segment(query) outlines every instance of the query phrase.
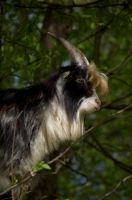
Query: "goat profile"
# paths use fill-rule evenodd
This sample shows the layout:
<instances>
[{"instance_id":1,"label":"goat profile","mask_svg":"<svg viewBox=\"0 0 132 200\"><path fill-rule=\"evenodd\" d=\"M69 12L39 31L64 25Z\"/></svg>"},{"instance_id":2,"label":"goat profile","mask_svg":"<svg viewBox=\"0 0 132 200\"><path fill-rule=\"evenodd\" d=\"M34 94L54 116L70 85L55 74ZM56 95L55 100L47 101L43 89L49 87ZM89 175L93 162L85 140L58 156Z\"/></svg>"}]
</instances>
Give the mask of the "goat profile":
<instances>
[{"instance_id":1,"label":"goat profile","mask_svg":"<svg viewBox=\"0 0 132 200\"><path fill-rule=\"evenodd\" d=\"M84 116L100 109L101 102L96 92L99 87L101 96L106 97L108 90L107 76L98 71L94 63L90 64L82 52L81 52L74 46L64 39L52 33L48 33L54 38L62 44L69 52L72 58L72 64L68 66L59 68L50 76L40 84L20 89L1 89L0 92L0 193L11 186L11 182L10 177L15 176L20 180L22 180L25 174L34 168L38 163L40 161L44 159L46 155L50 154L53 150L57 149L59 144L67 140L71 140L75 141L84 134ZM17 196L19 192L17 190L14 194Z\"/></svg>"}]
</instances>

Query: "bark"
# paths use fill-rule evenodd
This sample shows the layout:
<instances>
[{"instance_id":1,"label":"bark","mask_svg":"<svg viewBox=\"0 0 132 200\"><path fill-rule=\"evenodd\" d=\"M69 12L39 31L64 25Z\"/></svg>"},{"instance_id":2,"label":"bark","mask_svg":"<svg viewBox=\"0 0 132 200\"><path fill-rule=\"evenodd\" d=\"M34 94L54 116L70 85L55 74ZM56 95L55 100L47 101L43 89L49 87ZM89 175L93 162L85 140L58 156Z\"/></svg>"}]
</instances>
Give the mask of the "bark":
<instances>
[{"instance_id":1,"label":"bark","mask_svg":"<svg viewBox=\"0 0 132 200\"><path fill-rule=\"evenodd\" d=\"M67 39L72 29L72 24L68 24L67 26L66 21L67 21L66 19L64 23L64 18L62 22L58 21L58 19L56 18L54 10L50 8L51 9L47 9L44 20L43 21L43 30L41 37L41 42L45 45L47 50L51 49L52 47L53 49L53 38L47 34L48 33L43 31L45 30L46 30L62 37L66 39ZM56 64L56 60L53 58L51 58L51 66L52 66L54 70L55 69L61 66L57 66ZM65 13L66 12L67 13L70 11L66 9ZM60 45L60 43L57 43L57 45Z\"/></svg>"}]
</instances>

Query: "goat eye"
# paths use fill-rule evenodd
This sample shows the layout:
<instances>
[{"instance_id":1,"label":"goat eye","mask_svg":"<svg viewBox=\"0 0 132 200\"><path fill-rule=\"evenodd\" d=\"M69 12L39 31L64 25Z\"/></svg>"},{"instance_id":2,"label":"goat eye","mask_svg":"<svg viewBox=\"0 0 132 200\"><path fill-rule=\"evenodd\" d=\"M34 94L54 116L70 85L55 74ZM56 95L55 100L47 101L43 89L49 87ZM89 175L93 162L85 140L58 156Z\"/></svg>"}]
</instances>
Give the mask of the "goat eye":
<instances>
[{"instance_id":1,"label":"goat eye","mask_svg":"<svg viewBox=\"0 0 132 200\"><path fill-rule=\"evenodd\" d=\"M68 81L71 81L73 78L73 76L71 75L69 75L64 78Z\"/></svg>"}]
</instances>

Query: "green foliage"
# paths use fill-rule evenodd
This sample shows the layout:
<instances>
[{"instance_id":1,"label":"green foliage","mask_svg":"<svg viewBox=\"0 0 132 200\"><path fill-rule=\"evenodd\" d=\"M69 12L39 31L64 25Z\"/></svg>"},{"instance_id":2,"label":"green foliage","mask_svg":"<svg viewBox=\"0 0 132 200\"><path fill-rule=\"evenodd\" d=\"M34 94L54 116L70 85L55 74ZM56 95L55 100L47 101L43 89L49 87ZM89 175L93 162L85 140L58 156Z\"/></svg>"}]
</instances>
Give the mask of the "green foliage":
<instances>
[{"instance_id":1,"label":"green foliage","mask_svg":"<svg viewBox=\"0 0 132 200\"><path fill-rule=\"evenodd\" d=\"M42 162L39 162L35 168L34 167L33 172L36 172L34 173L39 172L45 169L47 170L51 170L51 167L47 164L44 163L44 161L40 161Z\"/></svg>"},{"instance_id":2,"label":"green foliage","mask_svg":"<svg viewBox=\"0 0 132 200\"><path fill-rule=\"evenodd\" d=\"M12 181L11 179L13 185L15 185L18 181L19 180L15 177L17 176L13 176L11 177Z\"/></svg>"},{"instance_id":3,"label":"green foliage","mask_svg":"<svg viewBox=\"0 0 132 200\"><path fill-rule=\"evenodd\" d=\"M88 6L71 8L69 13L63 8L54 8L54 13L59 22L67 24L72 24L72 30L69 36L68 40L77 46L87 57L90 62L93 60L99 69L107 74L109 79L109 95L105 102L102 103L102 110L87 117L85 124L87 130L102 120L105 121L83 137L83 139L74 146L67 156L68 162L61 166L56 179L57 189L57 199L62 200L66 199L73 200L87 199L92 200L98 200L117 186L119 182L132 173L132 138L131 134L132 118L132 107L110 118L106 118L130 105L132 101L132 33L132 6L130 1L126 0L121 0L117 1L113 0L104 0ZM42 28L47 9L47 5L36 2L38 1L24 0L17 1L15 0L3 1L3 13L1 13L0 36L1 34L0 63L0 87L4 88L13 87L21 87L30 85L41 81L51 74L55 65L59 67L61 62L69 60L69 56L67 52L62 46L57 44L53 41L54 48L49 50L44 46L42 35L49 30ZM113 200L131 200L131 190L132 178L122 182L115 192L102 199ZM48 165L41 161L34 169L34 172L38 172L44 169L51 169ZM66 146L59 148L60 152L70 144L68 142ZM17 180L13 177L12 183L15 184ZM52 194L52 181L50 183L51 192ZM44 184L49 184L48 179Z\"/></svg>"}]
</instances>

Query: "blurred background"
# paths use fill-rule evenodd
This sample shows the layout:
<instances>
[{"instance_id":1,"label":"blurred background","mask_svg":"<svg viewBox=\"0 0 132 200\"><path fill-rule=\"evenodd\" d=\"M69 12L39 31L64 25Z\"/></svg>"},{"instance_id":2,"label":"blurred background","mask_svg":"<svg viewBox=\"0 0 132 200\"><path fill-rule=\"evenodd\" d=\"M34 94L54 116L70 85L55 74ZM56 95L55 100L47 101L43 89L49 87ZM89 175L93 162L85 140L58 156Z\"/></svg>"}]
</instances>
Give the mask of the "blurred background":
<instances>
[{"instance_id":1,"label":"blurred background","mask_svg":"<svg viewBox=\"0 0 132 200\"><path fill-rule=\"evenodd\" d=\"M57 199L62 200L118 200L132 200L132 191L131 187L132 183L132 0L99 0L95 1L91 0L80 0L76 1L68 0L63 1L55 0L43 0L39 1L35 0L4 0L0 2L0 88L7 88L11 87L20 88L39 83L52 73L54 70L62 65L64 66L70 63L70 58L65 48L51 38L47 33L49 31L54 33L67 39L85 54L90 62L94 61L99 69L103 72L107 74L109 82L109 94L106 100L102 104L102 108L99 112L89 115L86 119L85 125L87 133L81 141L72 146L72 148L58 160L51 165L52 170L48 171L44 170L40 175L41 179L37 187L31 192L24 196L24 200L35 200L44 199L53 200ZM53 154L46 158L46 162L50 161L68 148L71 142L67 142L59 147L58 151L53 152ZM90 127L94 127L92 131L88 131Z\"/></svg>"}]
</instances>

